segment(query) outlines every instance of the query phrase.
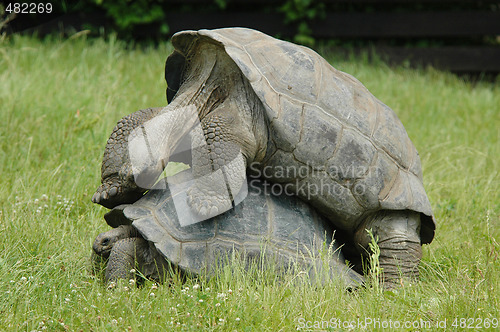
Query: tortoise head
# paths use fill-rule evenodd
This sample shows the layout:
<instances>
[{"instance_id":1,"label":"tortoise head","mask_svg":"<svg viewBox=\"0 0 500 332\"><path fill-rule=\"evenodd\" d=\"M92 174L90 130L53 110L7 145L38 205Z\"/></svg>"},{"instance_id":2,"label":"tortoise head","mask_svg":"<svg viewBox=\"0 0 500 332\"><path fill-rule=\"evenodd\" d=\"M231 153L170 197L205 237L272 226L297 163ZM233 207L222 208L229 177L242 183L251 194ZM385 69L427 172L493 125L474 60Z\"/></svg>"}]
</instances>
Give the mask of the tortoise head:
<instances>
[{"instance_id":1,"label":"tortoise head","mask_svg":"<svg viewBox=\"0 0 500 332\"><path fill-rule=\"evenodd\" d=\"M108 258L113 247L116 242L123 239L133 237L139 237L139 234L135 228L129 225L120 225L120 226L98 235L95 240L92 247L94 252L98 255L104 258Z\"/></svg>"}]
</instances>

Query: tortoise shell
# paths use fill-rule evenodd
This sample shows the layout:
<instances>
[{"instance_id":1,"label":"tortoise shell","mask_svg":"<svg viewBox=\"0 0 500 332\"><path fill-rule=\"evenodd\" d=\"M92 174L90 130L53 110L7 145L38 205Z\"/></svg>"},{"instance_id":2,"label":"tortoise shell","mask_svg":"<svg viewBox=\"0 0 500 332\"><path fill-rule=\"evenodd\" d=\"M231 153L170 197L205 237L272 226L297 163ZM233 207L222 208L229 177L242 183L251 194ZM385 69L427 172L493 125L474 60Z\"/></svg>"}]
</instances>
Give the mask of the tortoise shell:
<instances>
[{"instance_id":1,"label":"tortoise shell","mask_svg":"<svg viewBox=\"0 0 500 332\"><path fill-rule=\"evenodd\" d=\"M212 43L220 46L234 62L248 81L266 111L270 136L268 150L261 167L283 165L304 165L318 170L334 190L336 195L321 195L309 202L321 212L332 219L336 227L353 232L366 216L381 210L413 210L421 213L421 243L429 243L433 239L435 226L432 210L423 185L421 164L418 153L394 111L377 99L354 77L336 69L311 49L274 38L254 30L243 28L226 28L213 30L185 31L175 34L171 40L175 50L166 60L165 77L168 84L167 98L170 103L183 81L183 75L190 59L197 55L198 43ZM309 184L314 183L315 179L307 179ZM271 181L281 181L270 177Z\"/></svg>"},{"instance_id":2,"label":"tortoise shell","mask_svg":"<svg viewBox=\"0 0 500 332\"><path fill-rule=\"evenodd\" d=\"M263 251L266 256L275 258L285 269L295 262L306 268L311 276L324 268L325 262L329 264L331 276L338 277L349 285L362 283L363 277L349 268L334 238L334 233L326 220L307 204L295 196L279 195L271 195L265 191L265 183L259 181L250 184L245 200L227 212L207 220L186 225L193 212L184 206L178 206L179 202L185 202L185 190L192 180L191 171L187 170L168 178L168 185L160 184L161 189L153 189L134 204L121 205L107 213L104 218L111 227L127 224L132 224L146 240L152 242L160 253L170 262L184 271L194 274L203 273L220 266L221 259L235 251L253 259L261 257ZM325 248L330 248L334 253L325 261L322 253ZM171 189L174 184L176 189Z\"/></svg>"}]
</instances>

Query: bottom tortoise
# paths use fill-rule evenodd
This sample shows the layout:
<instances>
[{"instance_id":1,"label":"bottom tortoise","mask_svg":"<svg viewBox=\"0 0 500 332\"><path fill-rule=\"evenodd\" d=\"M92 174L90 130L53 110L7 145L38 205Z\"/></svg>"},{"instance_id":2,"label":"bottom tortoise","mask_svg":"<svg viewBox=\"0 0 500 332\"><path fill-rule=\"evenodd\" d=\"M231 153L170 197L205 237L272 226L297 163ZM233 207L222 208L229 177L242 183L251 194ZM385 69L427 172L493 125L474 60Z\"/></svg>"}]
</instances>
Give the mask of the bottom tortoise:
<instances>
[{"instance_id":1,"label":"bottom tortoise","mask_svg":"<svg viewBox=\"0 0 500 332\"><path fill-rule=\"evenodd\" d=\"M165 279L164 273L171 267L192 275L205 273L209 275L229 261L224 258L230 257L233 251L239 252L241 257L246 257L247 263L255 259L261 260L263 254L278 265L278 270L284 271L296 263L312 277L318 276L318 271L322 271L333 280L335 277L349 287L355 287L363 282L363 277L346 265L344 258L333 238L334 235L326 220L300 199L284 195L271 195L265 192L265 184L259 181L249 182L247 198L226 213L210 219L188 225L182 226L182 221L189 217L190 209L176 209L176 202L186 201L176 195L185 195L185 190L191 179L191 172L187 170L168 178L168 184L176 183L175 193L168 189L152 189L143 197L133 204L122 205L110 211L105 217L108 224L114 228L97 236L93 245L93 260L106 259L105 276L106 281L134 278L137 271L149 278L161 281ZM327 247L333 249L327 257L322 253ZM325 270L327 264L329 271Z\"/></svg>"}]
</instances>

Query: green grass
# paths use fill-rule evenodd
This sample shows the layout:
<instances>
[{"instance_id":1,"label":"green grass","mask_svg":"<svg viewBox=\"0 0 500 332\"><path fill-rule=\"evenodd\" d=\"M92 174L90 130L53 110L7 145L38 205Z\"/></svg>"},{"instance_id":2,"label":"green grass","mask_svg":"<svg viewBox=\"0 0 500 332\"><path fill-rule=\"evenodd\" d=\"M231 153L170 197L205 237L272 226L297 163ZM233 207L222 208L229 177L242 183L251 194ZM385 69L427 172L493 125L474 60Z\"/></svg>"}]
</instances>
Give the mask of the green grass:
<instances>
[{"instance_id":1,"label":"green grass","mask_svg":"<svg viewBox=\"0 0 500 332\"><path fill-rule=\"evenodd\" d=\"M472 318L475 325L487 319L499 319L500 251L500 142L500 86L490 82L470 83L449 74L430 69L417 70L388 67L381 62L369 64L362 59L338 60L333 56L327 57L336 67L357 77L380 99L396 111L420 153L423 165L425 185L438 222L435 240L424 248L420 282L392 292L369 289L350 294L331 284L315 288L291 274L283 283L266 274L224 271L216 278L207 281L190 279L183 286L179 281L157 288L150 282L140 289L120 283L115 290L109 290L89 273L89 256L94 236L108 228L102 217L106 210L90 202L90 198L99 184L101 159L106 140L117 120L140 108L165 105L163 65L172 48L167 44L154 48L127 48L115 40L87 40L83 37L60 41L15 37L0 41L0 239L0 331L64 330L125 331L165 330L173 325L191 331L199 328L246 331L253 330L294 330L305 325L305 321L366 320L411 322L423 320L433 324L446 322L449 331L455 318ZM368 325L365 330L384 330Z\"/></svg>"}]
</instances>

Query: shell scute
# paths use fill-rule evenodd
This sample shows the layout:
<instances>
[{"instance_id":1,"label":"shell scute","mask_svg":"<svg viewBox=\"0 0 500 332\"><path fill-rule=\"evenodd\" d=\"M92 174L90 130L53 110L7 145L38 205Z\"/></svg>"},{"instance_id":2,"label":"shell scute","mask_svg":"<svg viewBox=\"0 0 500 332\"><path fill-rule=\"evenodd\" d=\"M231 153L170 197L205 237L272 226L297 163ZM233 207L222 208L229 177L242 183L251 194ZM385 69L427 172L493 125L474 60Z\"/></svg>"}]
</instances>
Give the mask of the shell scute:
<instances>
[{"instance_id":1,"label":"shell scute","mask_svg":"<svg viewBox=\"0 0 500 332\"><path fill-rule=\"evenodd\" d=\"M297 113L299 118L302 111L302 104L290 102L290 100L286 98L280 98L280 111L277 118L272 121L270 125L272 126L271 134L281 149L289 152L293 151L299 142L300 138L301 126L300 121L297 121ZM280 135L275 135L275 133L280 133Z\"/></svg>"},{"instance_id":2,"label":"shell scute","mask_svg":"<svg viewBox=\"0 0 500 332\"><path fill-rule=\"evenodd\" d=\"M408 173L398 168L398 172L390 189L385 197L378 196L381 200L381 207L385 209L392 210L398 210L402 206L409 205L411 206L413 202L413 197L411 189L409 187Z\"/></svg>"},{"instance_id":3,"label":"shell scute","mask_svg":"<svg viewBox=\"0 0 500 332\"><path fill-rule=\"evenodd\" d=\"M334 120L329 116L322 112L318 112L316 108L306 104L303 111L301 134L300 140L297 144L293 153L296 159L304 163L308 161L318 159L317 163L323 165L327 165L327 159L331 157L336 149L341 135L342 126L338 121Z\"/></svg>"},{"instance_id":4,"label":"shell scute","mask_svg":"<svg viewBox=\"0 0 500 332\"><path fill-rule=\"evenodd\" d=\"M346 185L364 176L368 171L376 152L376 149L370 141L362 136L357 135L357 133L350 129L345 129L344 128L339 146L334 155L328 160L327 169L334 180L342 184Z\"/></svg>"},{"instance_id":5,"label":"shell scute","mask_svg":"<svg viewBox=\"0 0 500 332\"><path fill-rule=\"evenodd\" d=\"M203 270L207 267L207 258L209 251L207 247L207 243L199 242L189 242L187 243L182 243L181 252L181 256L179 261L177 265L183 269L188 270L195 273L198 273Z\"/></svg>"},{"instance_id":6,"label":"shell scute","mask_svg":"<svg viewBox=\"0 0 500 332\"><path fill-rule=\"evenodd\" d=\"M394 112L384 105L383 106L383 111L377 122L377 127L374 129L373 138L377 145L383 149L388 155L394 159L396 163L397 163L405 168L409 167L410 156L408 154L408 146L413 145L409 139L405 130L401 122Z\"/></svg>"}]
</instances>

